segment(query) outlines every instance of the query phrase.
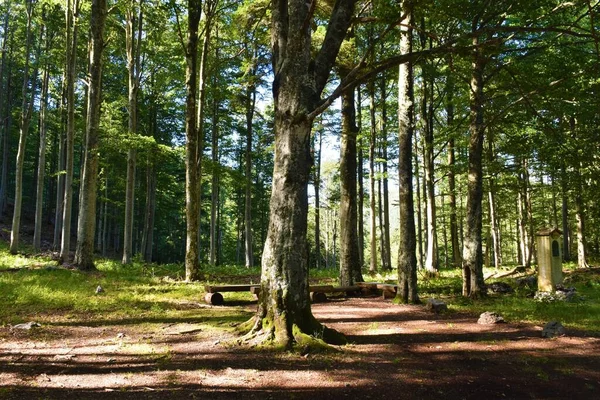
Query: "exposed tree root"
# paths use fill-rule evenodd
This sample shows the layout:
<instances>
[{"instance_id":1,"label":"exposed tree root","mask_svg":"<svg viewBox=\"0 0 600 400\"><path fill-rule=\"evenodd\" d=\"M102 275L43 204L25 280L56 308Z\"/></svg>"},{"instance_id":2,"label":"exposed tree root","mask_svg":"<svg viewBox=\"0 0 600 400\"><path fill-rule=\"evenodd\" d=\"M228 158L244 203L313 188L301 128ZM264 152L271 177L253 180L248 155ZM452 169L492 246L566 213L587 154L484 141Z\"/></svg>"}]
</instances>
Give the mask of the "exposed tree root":
<instances>
[{"instance_id":1,"label":"exposed tree root","mask_svg":"<svg viewBox=\"0 0 600 400\"><path fill-rule=\"evenodd\" d=\"M312 318L309 324L303 324L303 329L297 324L292 324L291 329L287 329L287 324L274 322L272 318L261 318L256 315L249 320L238 326L237 331L243 335L238 341L238 344L251 347L275 349L290 351L296 350L304 354L330 351L336 349L331 345L342 345L347 343L346 337L342 334L334 329L328 328Z\"/></svg>"}]
</instances>

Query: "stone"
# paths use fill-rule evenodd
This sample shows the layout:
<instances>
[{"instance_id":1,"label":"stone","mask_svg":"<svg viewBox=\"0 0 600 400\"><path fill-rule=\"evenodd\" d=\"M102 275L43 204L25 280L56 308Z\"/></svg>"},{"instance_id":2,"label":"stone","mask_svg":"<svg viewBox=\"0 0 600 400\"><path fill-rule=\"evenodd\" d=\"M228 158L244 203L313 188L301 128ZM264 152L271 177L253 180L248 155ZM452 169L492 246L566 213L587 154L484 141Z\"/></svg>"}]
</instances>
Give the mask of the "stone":
<instances>
[{"instance_id":1,"label":"stone","mask_svg":"<svg viewBox=\"0 0 600 400\"><path fill-rule=\"evenodd\" d=\"M505 323L504 318L495 312L491 312L487 311L483 313L482 313L479 318L477 322L478 324L489 325L500 323Z\"/></svg>"},{"instance_id":2,"label":"stone","mask_svg":"<svg viewBox=\"0 0 600 400\"><path fill-rule=\"evenodd\" d=\"M34 328L41 327L41 326L39 323L35 322L28 322L26 323L18 324L12 327L12 329L30 330Z\"/></svg>"},{"instance_id":3,"label":"stone","mask_svg":"<svg viewBox=\"0 0 600 400\"><path fill-rule=\"evenodd\" d=\"M532 289L537 287L537 278L535 275L531 275L526 277L520 278L516 280L518 287L523 288L527 287Z\"/></svg>"},{"instance_id":4,"label":"stone","mask_svg":"<svg viewBox=\"0 0 600 400\"><path fill-rule=\"evenodd\" d=\"M573 287L565 287L561 285L557 285L556 287L556 291L555 295L560 299L568 302L573 301L576 299L576 289Z\"/></svg>"},{"instance_id":5,"label":"stone","mask_svg":"<svg viewBox=\"0 0 600 400\"><path fill-rule=\"evenodd\" d=\"M551 338L565 335L566 331L564 327L560 322L556 321L549 321L544 327L542 333L542 337L545 338Z\"/></svg>"},{"instance_id":6,"label":"stone","mask_svg":"<svg viewBox=\"0 0 600 400\"><path fill-rule=\"evenodd\" d=\"M503 282L495 282L488 285L487 286L488 290L494 293L503 294L513 293L514 289L508 284Z\"/></svg>"},{"instance_id":7,"label":"stone","mask_svg":"<svg viewBox=\"0 0 600 400\"><path fill-rule=\"evenodd\" d=\"M427 310L437 313L439 313L443 311L447 311L447 304L440 300L431 298L427 300L426 307Z\"/></svg>"}]
</instances>

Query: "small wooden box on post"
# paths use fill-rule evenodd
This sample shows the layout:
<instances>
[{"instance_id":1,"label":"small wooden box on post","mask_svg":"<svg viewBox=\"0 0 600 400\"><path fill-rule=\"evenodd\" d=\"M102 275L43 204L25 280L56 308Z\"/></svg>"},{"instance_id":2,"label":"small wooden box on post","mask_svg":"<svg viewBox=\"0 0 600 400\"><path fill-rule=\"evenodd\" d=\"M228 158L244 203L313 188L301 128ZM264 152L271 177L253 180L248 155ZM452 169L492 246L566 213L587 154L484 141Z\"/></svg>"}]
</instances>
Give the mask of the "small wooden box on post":
<instances>
[{"instance_id":1,"label":"small wooden box on post","mask_svg":"<svg viewBox=\"0 0 600 400\"><path fill-rule=\"evenodd\" d=\"M562 232L556 228L546 228L537 232L536 236L537 238L538 272L538 291L543 292L551 292L555 291L557 285L563 283L562 262L562 253L560 243L560 239Z\"/></svg>"}]
</instances>

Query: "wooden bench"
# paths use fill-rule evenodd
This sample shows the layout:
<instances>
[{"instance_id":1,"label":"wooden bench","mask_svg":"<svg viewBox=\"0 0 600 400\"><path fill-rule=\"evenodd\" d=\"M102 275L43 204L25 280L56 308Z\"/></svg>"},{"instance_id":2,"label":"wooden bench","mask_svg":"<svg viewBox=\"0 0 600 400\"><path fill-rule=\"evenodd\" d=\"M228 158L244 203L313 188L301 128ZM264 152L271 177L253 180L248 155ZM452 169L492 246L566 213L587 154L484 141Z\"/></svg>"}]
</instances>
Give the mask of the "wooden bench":
<instances>
[{"instance_id":1,"label":"wooden bench","mask_svg":"<svg viewBox=\"0 0 600 400\"><path fill-rule=\"evenodd\" d=\"M205 298L205 302L212 305L222 305L224 301L222 294L219 292L240 292L251 291L255 288L260 288L260 285L248 285L240 284L238 285L205 285L205 289L206 293Z\"/></svg>"},{"instance_id":2,"label":"wooden bench","mask_svg":"<svg viewBox=\"0 0 600 400\"><path fill-rule=\"evenodd\" d=\"M363 289L367 291L381 291L383 299L393 298L397 295L398 284L393 284L374 282L360 282L356 284L356 285Z\"/></svg>"},{"instance_id":3,"label":"wooden bench","mask_svg":"<svg viewBox=\"0 0 600 400\"><path fill-rule=\"evenodd\" d=\"M248 291L256 296L260 293L260 285L249 285L239 284L237 285L205 285L205 289L206 293L205 298L205 302L212 305L221 305L225 302L221 292L243 292ZM348 286L318 285L309 286L310 297L312 302L323 302L327 300L327 293L355 293L361 291L361 286Z\"/></svg>"}]
</instances>

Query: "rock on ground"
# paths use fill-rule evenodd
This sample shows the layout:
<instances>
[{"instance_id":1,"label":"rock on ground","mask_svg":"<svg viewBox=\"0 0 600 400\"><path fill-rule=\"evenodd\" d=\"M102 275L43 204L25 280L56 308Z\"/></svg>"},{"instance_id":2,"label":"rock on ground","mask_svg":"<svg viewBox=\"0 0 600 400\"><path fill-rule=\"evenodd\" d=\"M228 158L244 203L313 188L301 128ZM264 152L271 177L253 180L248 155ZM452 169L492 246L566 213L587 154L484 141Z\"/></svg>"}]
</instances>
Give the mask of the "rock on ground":
<instances>
[{"instance_id":1,"label":"rock on ground","mask_svg":"<svg viewBox=\"0 0 600 400\"><path fill-rule=\"evenodd\" d=\"M566 331L564 327L560 322L556 321L551 321L547 323L543 329L542 333L542 337L545 338L551 338L565 335Z\"/></svg>"},{"instance_id":2,"label":"rock on ground","mask_svg":"<svg viewBox=\"0 0 600 400\"><path fill-rule=\"evenodd\" d=\"M479 318L478 320L478 324L488 325L500 323L505 323L504 318L495 312L491 312L487 311L483 313L482 313Z\"/></svg>"},{"instance_id":3,"label":"rock on ground","mask_svg":"<svg viewBox=\"0 0 600 400\"><path fill-rule=\"evenodd\" d=\"M431 311L437 313L439 313L448 309L446 303L438 299L433 299L431 298L427 300L426 308Z\"/></svg>"}]
</instances>

